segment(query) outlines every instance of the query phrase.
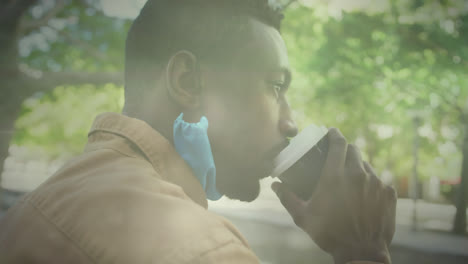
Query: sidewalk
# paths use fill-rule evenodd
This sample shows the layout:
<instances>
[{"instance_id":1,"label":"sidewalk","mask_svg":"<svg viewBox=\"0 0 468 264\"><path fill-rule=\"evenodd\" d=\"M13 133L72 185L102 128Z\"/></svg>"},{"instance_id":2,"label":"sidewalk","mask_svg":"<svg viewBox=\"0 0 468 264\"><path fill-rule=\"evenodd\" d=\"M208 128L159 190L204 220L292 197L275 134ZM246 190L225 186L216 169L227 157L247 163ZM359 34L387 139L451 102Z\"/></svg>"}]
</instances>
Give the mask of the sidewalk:
<instances>
[{"instance_id":1,"label":"sidewalk","mask_svg":"<svg viewBox=\"0 0 468 264\"><path fill-rule=\"evenodd\" d=\"M329 256L321 251L310 239L306 234L296 227L291 218L269 187L271 182L266 181L262 183L262 192L259 198L251 203L244 203L223 198L219 201L209 203L209 210L224 216L233 222L246 238L258 256L266 263L309 263L305 260L313 258L315 264L327 264L332 262ZM392 255L395 251L396 260L401 259L400 263L468 263L468 236L463 237L454 235L450 232L455 211L455 207L451 205L433 204L422 201L417 201L417 232L411 228L414 209L414 201L407 199L399 199L397 205L396 231L392 246ZM21 192L3 192L4 203L11 204L15 201ZM0 207L0 219L3 212Z\"/></svg>"},{"instance_id":2,"label":"sidewalk","mask_svg":"<svg viewBox=\"0 0 468 264\"><path fill-rule=\"evenodd\" d=\"M430 253L445 254L468 257L468 236L463 237L454 235L448 232L423 230L413 231L410 226L402 225L397 225L395 235L393 241L393 245ZM212 206L211 210L237 223L239 229L243 229L241 225L269 225L287 229L291 228L301 232L295 225L286 211L281 212L270 209L257 209L254 211L248 209L244 210L239 210L239 208L223 208ZM251 232L250 236L255 236ZM301 244L306 242L297 242Z\"/></svg>"},{"instance_id":3,"label":"sidewalk","mask_svg":"<svg viewBox=\"0 0 468 264\"><path fill-rule=\"evenodd\" d=\"M437 254L447 254L457 256L464 256L468 258L468 236L459 236L444 232L436 231L429 231L425 230L413 231L410 227L406 226L398 225L396 231L393 243L395 245L420 251Z\"/></svg>"},{"instance_id":4,"label":"sidewalk","mask_svg":"<svg viewBox=\"0 0 468 264\"><path fill-rule=\"evenodd\" d=\"M252 248L262 261L262 263L311 263L312 259L314 264L333 264L332 259L315 245L309 237L294 224L287 212L276 212L270 209L256 210L254 211L224 208L216 208L209 209L224 216L234 224L246 238ZM463 264L468 263L468 237L455 236L449 233L430 231L412 231L409 226L397 225L395 235L390 250L394 264L413 264L417 263L432 264Z\"/></svg>"},{"instance_id":5,"label":"sidewalk","mask_svg":"<svg viewBox=\"0 0 468 264\"><path fill-rule=\"evenodd\" d=\"M414 206L413 201L408 199L399 199L397 205L396 232L393 241L392 246L419 252L425 254L442 254L466 258L466 262L461 263L468 263L468 236L461 236L453 235L450 231L456 207L449 205L433 204L421 201L417 203L417 211L418 227L417 231L413 231L411 226ZM209 203L209 210L224 216L233 222L253 245L252 247L259 246L266 247L262 243L268 244L277 239L287 239L292 246L307 247L317 247L310 242L310 238L297 228L289 215L282 206L274 193L266 186L262 186L262 194L257 200L251 203L243 203L223 198L219 201ZM266 234L272 232L283 232L282 237L277 237L271 234Z\"/></svg>"}]
</instances>

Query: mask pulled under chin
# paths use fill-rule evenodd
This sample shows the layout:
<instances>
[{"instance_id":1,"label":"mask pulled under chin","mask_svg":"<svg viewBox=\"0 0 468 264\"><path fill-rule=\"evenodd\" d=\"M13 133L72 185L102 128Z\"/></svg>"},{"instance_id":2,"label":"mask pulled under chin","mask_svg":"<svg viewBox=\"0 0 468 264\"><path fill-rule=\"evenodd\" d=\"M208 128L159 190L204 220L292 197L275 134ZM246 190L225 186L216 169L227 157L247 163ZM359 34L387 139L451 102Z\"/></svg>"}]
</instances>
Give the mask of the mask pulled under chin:
<instances>
[{"instance_id":1,"label":"mask pulled under chin","mask_svg":"<svg viewBox=\"0 0 468 264\"><path fill-rule=\"evenodd\" d=\"M201 184L209 200L219 200L223 195L218 192L216 188L216 170L210 144L207 133L208 125L208 119L203 115L198 123L188 123L183 120L183 114L182 112L174 122L173 131L174 142L175 148L178 153L188 164Z\"/></svg>"}]
</instances>

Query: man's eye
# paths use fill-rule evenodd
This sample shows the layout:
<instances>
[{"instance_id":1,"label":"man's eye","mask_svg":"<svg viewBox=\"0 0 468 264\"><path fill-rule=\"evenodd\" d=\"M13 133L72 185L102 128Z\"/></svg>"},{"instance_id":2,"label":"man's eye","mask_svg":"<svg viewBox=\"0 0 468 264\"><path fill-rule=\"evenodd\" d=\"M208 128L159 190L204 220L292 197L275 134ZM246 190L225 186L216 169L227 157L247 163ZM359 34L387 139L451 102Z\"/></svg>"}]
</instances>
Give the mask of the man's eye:
<instances>
[{"instance_id":1,"label":"man's eye","mask_svg":"<svg viewBox=\"0 0 468 264\"><path fill-rule=\"evenodd\" d=\"M272 83L272 87L274 90L277 96L280 94L284 87L284 84L282 83Z\"/></svg>"}]
</instances>

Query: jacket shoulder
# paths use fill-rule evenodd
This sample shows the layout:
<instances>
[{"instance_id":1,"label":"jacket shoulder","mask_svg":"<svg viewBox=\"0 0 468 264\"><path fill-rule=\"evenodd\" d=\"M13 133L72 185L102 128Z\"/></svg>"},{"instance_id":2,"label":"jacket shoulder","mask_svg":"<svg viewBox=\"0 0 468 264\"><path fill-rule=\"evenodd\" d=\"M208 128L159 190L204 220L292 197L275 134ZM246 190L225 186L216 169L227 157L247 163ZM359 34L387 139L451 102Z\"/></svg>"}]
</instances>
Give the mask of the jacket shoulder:
<instances>
[{"instance_id":1,"label":"jacket shoulder","mask_svg":"<svg viewBox=\"0 0 468 264\"><path fill-rule=\"evenodd\" d=\"M68 164L39 188L27 196L24 202L31 206L18 208L16 212L12 212L15 216L24 219L43 218L47 225L36 225L33 221L29 228L30 236L37 238L38 245L44 236L51 234L62 234L68 239L61 245L65 248L77 248L96 263L195 263L202 255L210 256L228 248L242 257L246 251L253 255L242 237L231 224L192 201L179 186L163 180L147 161L114 153L110 150L99 150L76 159ZM54 246L48 242L39 246L46 248ZM22 227L16 226L17 231Z\"/></svg>"}]
</instances>

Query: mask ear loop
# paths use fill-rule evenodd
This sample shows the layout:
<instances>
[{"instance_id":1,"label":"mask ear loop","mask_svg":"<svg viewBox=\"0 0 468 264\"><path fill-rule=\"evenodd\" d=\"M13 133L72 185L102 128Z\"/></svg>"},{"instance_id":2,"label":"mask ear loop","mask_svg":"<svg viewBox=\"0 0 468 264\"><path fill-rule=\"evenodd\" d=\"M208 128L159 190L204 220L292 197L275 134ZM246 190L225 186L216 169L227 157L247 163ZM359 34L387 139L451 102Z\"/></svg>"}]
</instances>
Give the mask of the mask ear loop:
<instances>
[{"instance_id":1,"label":"mask ear loop","mask_svg":"<svg viewBox=\"0 0 468 264\"><path fill-rule=\"evenodd\" d=\"M196 88L198 93L201 94L203 90L202 80L201 75L200 65L198 61L197 61L194 66L194 70L196 83ZM203 112L205 111L199 110L193 123L197 123L201 121L201 120L204 116ZM182 112L183 116L187 116L185 112L183 110ZM203 102L200 102L200 107L204 105ZM182 118L184 121L185 122L189 122L184 119ZM192 113L189 115L193 115L193 111ZM200 94L199 97L201 98Z\"/></svg>"},{"instance_id":2,"label":"mask ear loop","mask_svg":"<svg viewBox=\"0 0 468 264\"><path fill-rule=\"evenodd\" d=\"M192 53L188 51L183 51L191 54L195 58L194 69L193 68L194 72L195 87L196 91L195 92L201 93L203 89L201 74L201 69L200 64L196 56L192 54ZM173 64L173 60L172 60L175 55L169 59L169 62L165 68L165 84L167 88L168 86L169 85L171 85L170 72L171 67L172 68ZM166 88L166 92L168 93L169 100L175 102L174 97L173 99L172 94L171 90L172 89ZM198 111L197 116L196 114L195 122L198 122L204 115L203 116L203 111ZM193 116L193 111L189 114L182 110L181 113L184 113L184 116L189 117ZM199 105L203 105L202 101ZM184 121L189 122L185 120L184 118Z\"/></svg>"},{"instance_id":3,"label":"mask ear loop","mask_svg":"<svg viewBox=\"0 0 468 264\"><path fill-rule=\"evenodd\" d=\"M198 60L197 60L195 64L195 71L196 77L197 83L196 81L197 86L199 99L203 98L201 95L204 89L204 85L202 85L202 76L201 78L202 73L200 64ZM203 105L204 107L204 102L200 101L199 107L202 108ZM200 118L204 116L203 112L205 111L201 110L200 111Z\"/></svg>"}]
</instances>

